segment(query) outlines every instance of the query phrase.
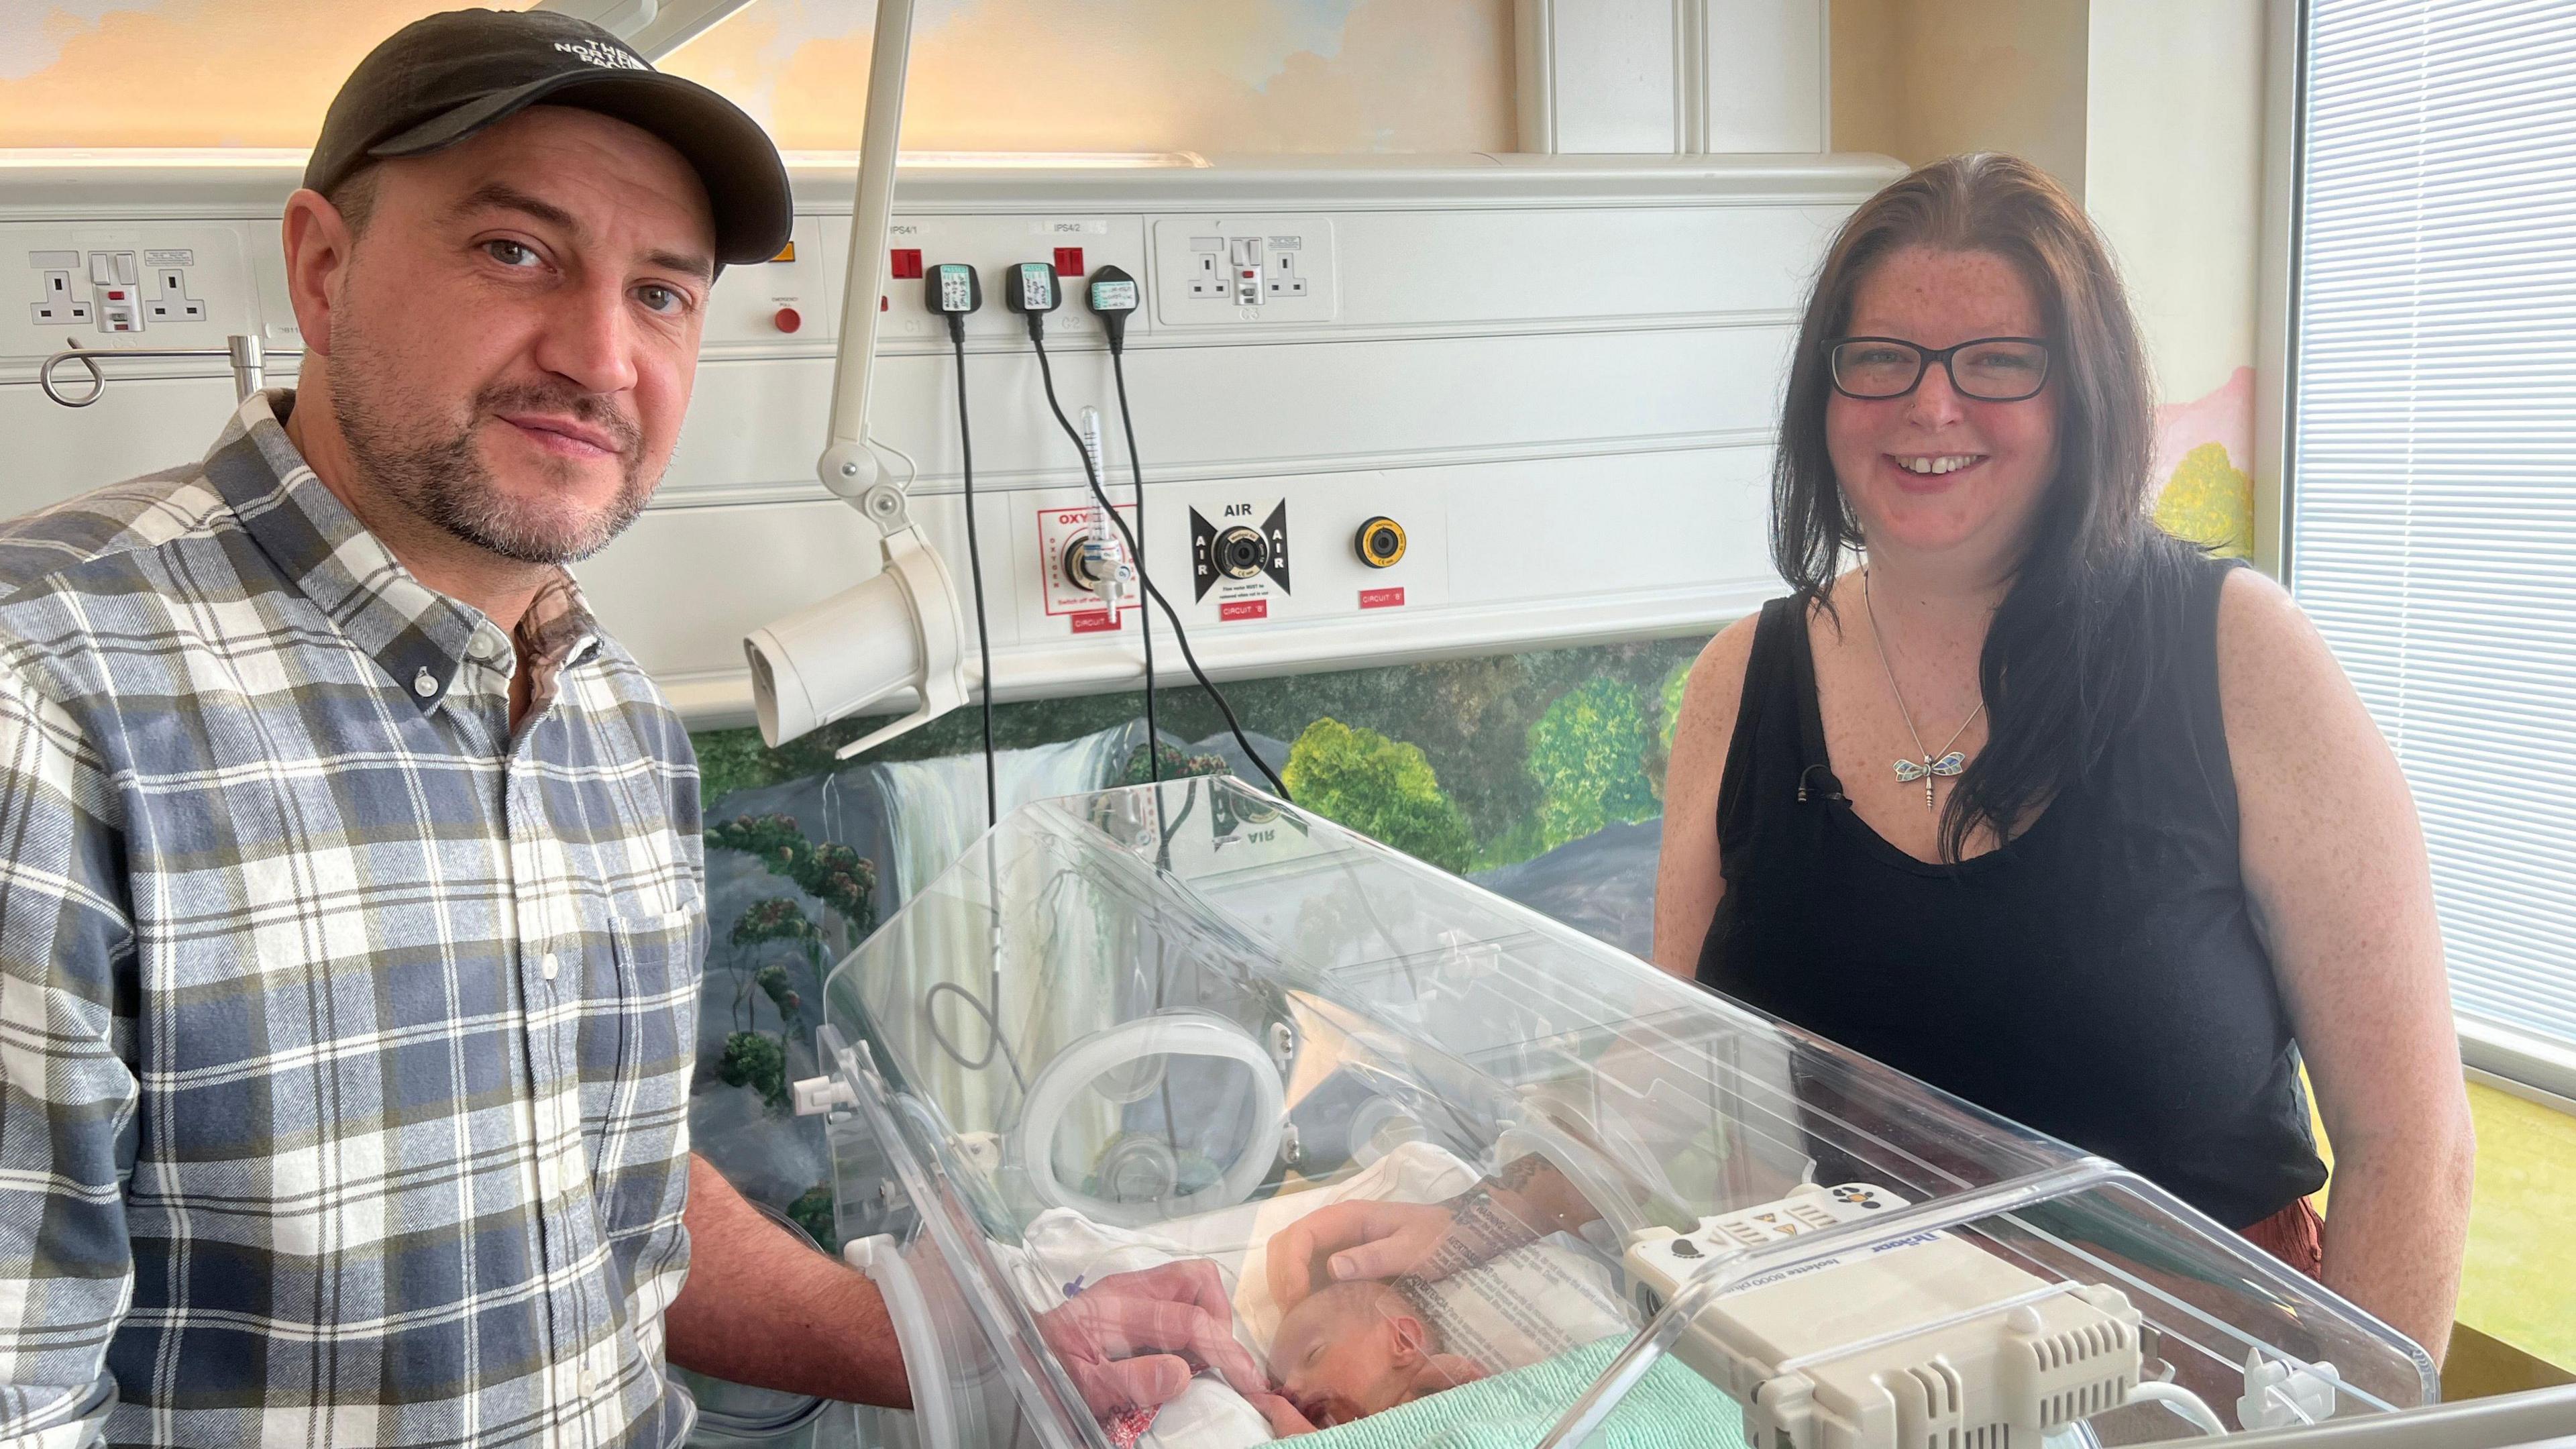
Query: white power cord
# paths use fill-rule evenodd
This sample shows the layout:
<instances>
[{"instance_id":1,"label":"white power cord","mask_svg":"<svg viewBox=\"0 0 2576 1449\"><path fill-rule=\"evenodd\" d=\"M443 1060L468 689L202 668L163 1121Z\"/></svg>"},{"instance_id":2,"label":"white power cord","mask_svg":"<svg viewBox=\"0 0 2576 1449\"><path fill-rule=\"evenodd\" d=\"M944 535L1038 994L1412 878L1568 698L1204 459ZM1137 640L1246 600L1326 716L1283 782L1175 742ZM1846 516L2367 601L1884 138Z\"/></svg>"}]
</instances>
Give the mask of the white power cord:
<instances>
[{"instance_id":1,"label":"white power cord","mask_svg":"<svg viewBox=\"0 0 2576 1449\"><path fill-rule=\"evenodd\" d=\"M2148 1402L2160 1403L2209 1436L2226 1436L2230 1432L2206 1402L2189 1390L2174 1384L2148 1381L2136 1384L2125 1402L2132 1404Z\"/></svg>"}]
</instances>

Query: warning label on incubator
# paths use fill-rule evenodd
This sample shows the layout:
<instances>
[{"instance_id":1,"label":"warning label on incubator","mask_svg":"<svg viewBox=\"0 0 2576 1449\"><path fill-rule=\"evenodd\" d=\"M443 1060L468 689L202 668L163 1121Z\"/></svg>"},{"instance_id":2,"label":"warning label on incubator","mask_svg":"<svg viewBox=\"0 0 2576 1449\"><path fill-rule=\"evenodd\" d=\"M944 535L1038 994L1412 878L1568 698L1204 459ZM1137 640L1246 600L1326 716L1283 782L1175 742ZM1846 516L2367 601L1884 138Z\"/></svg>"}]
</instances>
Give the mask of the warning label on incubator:
<instances>
[{"instance_id":1,"label":"warning label on incubator","mask_svg":"<svg viewBox=\"0 0 2576 1449\"><path fill-rule=\"evenodd\" d=\"M1401 587L1360 590L1358 596L1359 606L1362 610L1401 607L1405 604L1405 590Z\"/></svg>"},{"instance_id":2,"label":"warning label on incubator","mask_svg":"<svg viewBox=\"0 0 2576 1449\"><path fill-rule=\"evenodd\" d=\"M1223 621L1267 619L1268 599L1255 598L1221 602L1218 617Z\"/></svg>"},{"instance_id":3,"label":"warning label on incubator","mask_svg":"<svg viewBox=\"0 0 2576 1449\"><path fill-rule=\"evenodd\" d=\"M1123 620L1104 609L1086 612L1073 614L1069 620L1071 632L1077 635L1119 631Z\"/></svg>"}]
</instances>

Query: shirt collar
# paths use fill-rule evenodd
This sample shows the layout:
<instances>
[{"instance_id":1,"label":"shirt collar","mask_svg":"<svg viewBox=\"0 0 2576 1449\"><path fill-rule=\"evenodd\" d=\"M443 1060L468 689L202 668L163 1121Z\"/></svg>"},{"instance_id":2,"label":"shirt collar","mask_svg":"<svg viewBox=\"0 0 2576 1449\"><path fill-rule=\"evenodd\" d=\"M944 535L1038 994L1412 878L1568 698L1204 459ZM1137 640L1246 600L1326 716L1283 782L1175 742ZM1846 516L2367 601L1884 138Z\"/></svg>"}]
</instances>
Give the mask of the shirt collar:
<instances>
[{"instance_id":1,"label":"shirt collar","mask_svg":"<svg viewBox=\"0 0 2576 1449\"><path fill-rule=\"evenodd\" d=\"M205 459L204 473L272 564L355 644L373 658L406 697L426 714L442 704L473 651L478 632L492 639L499 632L480 611L437 593L420 583L320 480L294 446L280 420L294 405L292 389L253 393L240 407ZM599 646L596 625L571 575L559 569L533 602L518 631L537 670L531 679L532 698L550 699L561 671L585 660ZM514 668L511 653L486 647L495 668Z\"/></svg>"}]
</instances>

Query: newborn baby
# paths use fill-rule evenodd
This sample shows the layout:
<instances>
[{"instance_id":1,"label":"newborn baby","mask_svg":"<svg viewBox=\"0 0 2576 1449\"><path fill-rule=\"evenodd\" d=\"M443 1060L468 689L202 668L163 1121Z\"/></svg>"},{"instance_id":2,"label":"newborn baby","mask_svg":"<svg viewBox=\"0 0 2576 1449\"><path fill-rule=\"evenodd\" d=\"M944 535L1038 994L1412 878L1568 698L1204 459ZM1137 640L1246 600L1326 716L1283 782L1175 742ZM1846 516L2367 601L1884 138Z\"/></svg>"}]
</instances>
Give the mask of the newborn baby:
<instances>
[{"instance_id":1,"label":"newborn baby","mask_svg":"<svg viewBox=\"0 0 2576 1449\"><path fill-rule=\"evenodd\" d=\"M1314 1292L1285 1315L1271 1344L1270 1369L1284 1396L1313 1429L1345 1423L1484 1376L1484 1370L1470 1358L1446 1353L1432 1319L1407 1292L1388 1282L1360 1280L1336 1284Z\"/></svg>"}]
</instances>

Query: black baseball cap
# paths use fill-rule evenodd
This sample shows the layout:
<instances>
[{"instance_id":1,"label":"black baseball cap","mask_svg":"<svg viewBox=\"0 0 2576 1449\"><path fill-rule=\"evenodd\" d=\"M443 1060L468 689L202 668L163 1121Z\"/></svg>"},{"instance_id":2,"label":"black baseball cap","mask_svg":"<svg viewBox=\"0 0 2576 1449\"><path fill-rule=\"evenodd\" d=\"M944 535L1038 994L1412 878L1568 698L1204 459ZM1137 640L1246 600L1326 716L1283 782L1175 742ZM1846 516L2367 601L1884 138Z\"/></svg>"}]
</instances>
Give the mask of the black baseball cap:
<instances>
[{"instance_id":1,"label":"black baseball cap","mask_svg":"<svg viewBox=\"0 0 2576 1449\"><path fill-rule=\"evenodd\" d=\"M370 161L432 154L538 103L584 109L632 124L671 145L697 172L711 201L720 263L756 263L774 258L789 241L793 212L788 177L776 147L757 122L717 93L688 79L661 73L605 28L559 13L468 9L432 15L404 27L369 53L351 73L330 106L304 176L304 186L326 193Z\"/></svg>"}]
</instances>

